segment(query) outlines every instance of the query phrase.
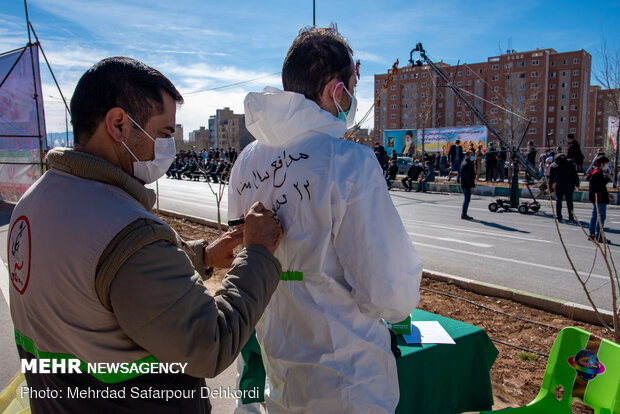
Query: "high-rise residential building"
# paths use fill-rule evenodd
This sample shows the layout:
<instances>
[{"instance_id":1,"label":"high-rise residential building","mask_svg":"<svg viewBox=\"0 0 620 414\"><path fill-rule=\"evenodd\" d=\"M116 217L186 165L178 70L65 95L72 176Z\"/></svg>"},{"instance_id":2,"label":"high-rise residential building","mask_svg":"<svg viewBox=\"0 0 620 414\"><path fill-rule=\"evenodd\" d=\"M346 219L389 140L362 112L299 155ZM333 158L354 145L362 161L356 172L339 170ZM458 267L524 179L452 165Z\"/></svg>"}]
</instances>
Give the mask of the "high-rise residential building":
<instances>
[{"instance_id":1,"label":"high-rise residential building","mask_svg":"<svg viewBox=\"0 0 620 414\"><path fill-rule=\"evenodd\" d=\"M175 127L175 131L173 134L173 136L177 150L183 149L184 142L183 137L183 125L181 124L176 124Z\"/></svg>"},{"instance_id":2,"label":"high-rise residential building","mask_svg":"<svg viewBox=\"0 0 620 414\"><path fill-rule=\"evenodd\" d=\"M254 139L245 126L245 118L243 114L236 114L226 106L225 108L216 110L216 115L210 116L208 123L210 142L210 146L224 149L235 148L239 151L253 141Z\"/></svg>"},{"instance_id":3,"label":"high-rise residential building","mask_svg":"<svg viewBox=\"0 0 620 414\"><path fill-rule=\"evenodd\" d=\"M609 122L609 118L612 117L618 118L620 114L617 113L617 108L613 101L615 99L620 99L620 90L616 89L610 90L601 89L599 86L592 87L592 100L593 100L590 111L590 116L592 120L592 127L594 134L594 145L596 149L601 148L607 148Z\"/></svg>"},{"instance_id":4,"label":"high-rise residential building","mask_svg":"<svg viewBox=\"0 0 620 414\"><path fill-rule=\"evenodd\" d=\"M208 149L210 145L210 131L203 126L200 126L198 130L195 130L189 133L189 143L192 148L197 152Z\"/></svg>"},{"instance_id":5,"label":"high-rise residential building","mask_svg":"<svg viewBox=\"0 0 620 414\"><path fill-rule=\"evenodd\" d=\"M509 51L502 55L489 57L486 62L453 66L440 62L435 63L443 72L485 116L493 127L507 139L517 145L523 137L525 142L532 140L540 147L567 146L567 134L574 133L583 148L592 147L594 138L588 127L588 103L592 95L590 87L591 55L584 50L560 53L552 49L539 49L525 52ZM375 96L380 95L380 103L375 109L375 140L381 140L385 129L413 129L480 125L482 123L441 80L428 65L402 67L394 74L392 69L385 74L375 75ZM387 89L383 86L388 79L392 79Z\"/></svg>"}]
</instances>

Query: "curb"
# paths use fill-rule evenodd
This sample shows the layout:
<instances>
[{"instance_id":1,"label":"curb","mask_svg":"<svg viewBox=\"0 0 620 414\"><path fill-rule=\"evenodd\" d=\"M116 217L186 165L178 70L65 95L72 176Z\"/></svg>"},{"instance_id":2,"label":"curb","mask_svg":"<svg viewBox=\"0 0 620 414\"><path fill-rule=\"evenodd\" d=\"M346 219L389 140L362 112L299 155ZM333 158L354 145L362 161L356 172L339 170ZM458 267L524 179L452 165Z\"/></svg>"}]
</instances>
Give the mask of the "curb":
<instances>
[{"instance_id":1,"label":"curb","mask_svg":"<svg viewBox=\"0 0 620 414\"><path fill-rule=\"evenodd\" d=\"M601 325L596 313L591 307L571 302L564 301L536 294L509 288L452 275L446 273L424 269L423 276L432 280L453 284L471 292L484 295L507 299L538 309L579 321L597 325ZM217 229L217 222L193 216L167 210L159 209L159 213L172 217L183 219ZM598 310L603 320L609 325L613 325L613 316L611 311L605 310ZM227 224L222 224L222 230L228 230Z\"/></svg>"},{"instance_id":2,"label":"curb","mask_svg":"<svg viewBox=\"0 0 620 414\"><path fill-rule=\"evenodd\" d=\"M198 217L177 212L161 209L153 209L153 211L160 213L164 215L180 219L184 219L194 223L201 224L218 230L218 224L217 222ZM228 231L228 224L222 223L221 227L223 231Z\"/></svg>"},{"instance_id":3,"label":"curb","mask_svg":"<svg viewBox=\"0 0 620 414\"><path fill-rule=\"evenodd\" d=\"M564 301L536 294L469 279L431 270L423 270L423 277L442 282L453 284L469 291L487 296L492 296L507 299L538 309L579 321L601 326L601 324L595 312L591 307L571 302ZM613 322L613 316L611 311L598 309L601 316L605 323L611 326Z\"/></svg>"}]
</instances>

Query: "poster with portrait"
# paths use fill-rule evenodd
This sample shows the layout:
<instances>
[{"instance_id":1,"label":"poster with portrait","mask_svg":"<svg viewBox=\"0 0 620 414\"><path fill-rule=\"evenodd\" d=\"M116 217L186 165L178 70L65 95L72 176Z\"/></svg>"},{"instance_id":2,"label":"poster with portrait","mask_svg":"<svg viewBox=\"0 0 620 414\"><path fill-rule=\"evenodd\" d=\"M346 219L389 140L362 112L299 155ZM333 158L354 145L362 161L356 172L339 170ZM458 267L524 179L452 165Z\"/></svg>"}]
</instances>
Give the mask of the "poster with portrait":
<instances>
[{"instance_id":1,"label":"poster with portrait","mask_svg":"<svg viewBox=\"0 0 620 414\"><path fill-rule=\"evenodd\" d=\"M617 138L619 126L619 118L611 116L608 118L607 139L607 149L606 147L608 153L614 153L616 149L617 142Z\"/></svg>"},{"instance_id":2,"label":"poster with portrait","mask_svg":"<svg viewBox=\"0 0 620 414\"><path fill-rule=\"evenodd\" d=\"M484 126L475 126L471 127L435 128L425 129L422 133L421 129L417 131L417 145L420 153L422 145L422 139L424 139L424 150L427 152L442 152L447 154L451 145L455 144L456 140L460 140L461 146L465 149L469 148L469 144L473 144L476 148L480 145L486 148L488 136L488 129Z\"/></svg>"},{"instance_id":3,"label":"poster with portrait","mask_svg":"<svg viewBox=\"0 0 620 414\"><path fill-rule=\"evenodd\" d=\"M384 146L388 154L391 154L392 150L395 150L397 154L408 155L412 154L415 150L416 136L415 130L407 129L400 129L396 130L384 130Z\"/></svg>"}]
</instances>

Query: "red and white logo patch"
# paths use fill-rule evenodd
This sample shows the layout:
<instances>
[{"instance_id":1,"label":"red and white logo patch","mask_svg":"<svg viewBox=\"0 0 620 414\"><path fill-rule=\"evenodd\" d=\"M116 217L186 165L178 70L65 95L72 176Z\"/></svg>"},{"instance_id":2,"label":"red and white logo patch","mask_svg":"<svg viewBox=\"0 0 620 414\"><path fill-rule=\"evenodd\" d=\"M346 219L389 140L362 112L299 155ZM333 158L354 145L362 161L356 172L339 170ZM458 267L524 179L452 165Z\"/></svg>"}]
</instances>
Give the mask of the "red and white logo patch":
<instances>
[{"instance_id":1,"label":"red and white logo patch","mask_svg":"<svg viewBox=\"0 0 620 414\"><path fill-rule=\"evenodd\" d=\"M30 273L31 255L31 237L29 221L26 216L21 216L14 222L9 234L8 257L8 263L11 281L13 285L20 294L24 293L28 285Z\"/></svg>"}]
</instances>

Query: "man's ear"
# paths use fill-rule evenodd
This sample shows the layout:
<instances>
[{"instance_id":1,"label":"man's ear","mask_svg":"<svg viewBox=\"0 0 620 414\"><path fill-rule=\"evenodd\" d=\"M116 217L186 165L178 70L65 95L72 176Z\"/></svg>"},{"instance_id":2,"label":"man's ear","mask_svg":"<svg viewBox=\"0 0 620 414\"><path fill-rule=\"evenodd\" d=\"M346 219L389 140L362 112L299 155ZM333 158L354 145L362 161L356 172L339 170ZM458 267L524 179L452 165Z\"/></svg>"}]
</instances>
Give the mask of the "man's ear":
<instances>
[{"instance_id":1,"label":"man's ear","mask_svg":"<svg viewBox=\"0 0 620 414\"><path fill-rule=\"evenodd\" d=\"M322 97L325 102L333 102L335 97L336 102L341 102L344 86L338 78L334 78L328 82L323 90L323 94Z\"/></svg>"},{"instance_id":2,"label":"man's ear","mask_svg":"<svg viewBox=\"0 0 620 414\"><path fill-rule=\"evenodd\" d=\"M109 110L106 115L104 120L106 126L106 130L112 139L120 143L124 140L127 135L129 124L128 126L129 121L123 109L118 107L114 107Z\"/></svg>"}]
</instances>

